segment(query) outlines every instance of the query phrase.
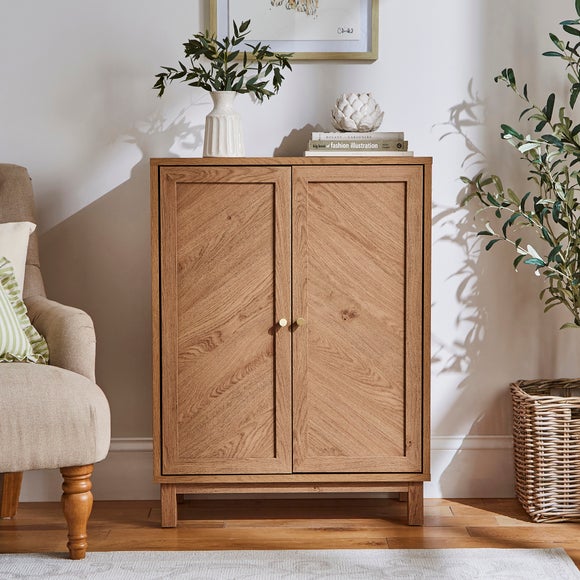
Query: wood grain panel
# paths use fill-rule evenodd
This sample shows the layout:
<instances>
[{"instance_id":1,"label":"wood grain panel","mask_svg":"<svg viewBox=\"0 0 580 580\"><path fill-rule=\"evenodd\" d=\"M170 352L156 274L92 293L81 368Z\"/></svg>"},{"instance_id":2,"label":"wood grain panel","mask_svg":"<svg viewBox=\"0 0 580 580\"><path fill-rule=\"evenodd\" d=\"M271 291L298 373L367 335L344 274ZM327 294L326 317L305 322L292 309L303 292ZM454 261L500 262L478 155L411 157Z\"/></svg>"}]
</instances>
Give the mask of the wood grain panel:
<instances>
[{"instance_id":1,"label":"wood grain panel","mask_svg":"<svg viewBox=\"0 0 580 580\"><path fill-rule=\"evenodd\" d=\"M157 481L164 483L172 483L185 484L189 482L200 483L230 483L236 485L250 483L263 485L264 489L273 488L282 483L311 483L316 484L333 482L338 485L356 482L381 484L392 482L398 482L427 481L427 476L421 473L398 472L370 473L295 473L288 474L261 474L233 475L222 474L217 478L213 475L196 475L191 477L187 475L179 476L171 475L158 477Z\"/></svg>"},{"instance_id":2,"label":"wood grain panel","mask_svg":"<svg viewBox=\"0 0 580 580\"><path fill-rule=\"evenodd\" d=\"M432 264L431 260L432 246L432 168L430 163L426 163L423 167L423 289L423 362L423 392L421 397L423 410L423 462L422 471L430 481L430 456L431 426L430 422L431 412L430 398L431 386L431 274Z\"/></svg>"},{"instance_id":3,"label":"wood grain panel","mask_svg":"<svg viewBox=\"0 0 580 580\"><path fill-rule=\"evenodd\" d=\"M307 324L294 330L294 472L372 472L391 471L412 472L421 470L422 416L421 402L422 386L422 184L420 168L382 167L295 168L293 187L294 195L293 301L295 318L306 318Z\"/></svg>"},{"instance_id":4,"label":"wood grain panel","mask_svg":"<svg viewBox=\"0 0 580 580\"><path fill-rule=\"evenodd\" d=\"M161 401L161 339L160 316L160 245L159 200L159 164L154 160L150 161L150 203L151 225L151 288L152 352L152 404L153 458L153 473L155 479L161 475L161 416L162 412Z\"/></svg>"},{"instance_id":5,"label":"wood grain panel","mask_svg":"<svg viewBox=\"0 0 580 580\"><path fill-rule=\"evenodd\" d=\"M210 167L214 166L249 167L264 166L268 167L283 166L289 167L314 166L346 166L350 167L377 166L395 166L400 167L421 166L430 167L433 159L429 157L401 156L387 156L383 157L371 156L367 157L361 156L355 158L346 154L345 156L319 157L269 157L223 158L176 158L178 157L152 159L151 163L155 166L172 167Z\"/></svg>"},{"instance_id":6,"label":"wood grain panel","mask_svg":"<svg viewBox=\"0 0 580 580\"><path fill-rule=\"evenodd\" d=\"M165 473L235 473L288 472L290 468L290 339L288 330L275 328L276 317L289 317L290 305L289 256L290 250L289 201L289 171L282 169L239 170L214 168L200 169L162 170L161 216L163 403L163 464Z\"/></svg>"}]
</instances>

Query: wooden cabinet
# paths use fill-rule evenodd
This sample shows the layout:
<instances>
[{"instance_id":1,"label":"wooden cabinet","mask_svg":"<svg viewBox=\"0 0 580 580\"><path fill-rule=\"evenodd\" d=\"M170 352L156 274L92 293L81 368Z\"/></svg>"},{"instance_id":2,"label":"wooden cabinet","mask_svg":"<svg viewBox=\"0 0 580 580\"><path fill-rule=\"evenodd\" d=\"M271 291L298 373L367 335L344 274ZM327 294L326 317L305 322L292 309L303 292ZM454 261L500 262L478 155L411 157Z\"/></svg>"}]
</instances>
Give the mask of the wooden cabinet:
<instances>
[{"instance_id":1,"label":"wooden cabinet","mask_svg":"<svg viewBox=\"0 0 580 580\"><path fill-rule=\"evenodd\" d=\"M409 524L422 524L422 485L429 477L429 376L430 158L357 157L337 158L151 159L152 212L154 459L155 480L161 484L162 525L168 528L177 524L176 495L183 493L407 492Z\"/></svg>"}]
</instances>

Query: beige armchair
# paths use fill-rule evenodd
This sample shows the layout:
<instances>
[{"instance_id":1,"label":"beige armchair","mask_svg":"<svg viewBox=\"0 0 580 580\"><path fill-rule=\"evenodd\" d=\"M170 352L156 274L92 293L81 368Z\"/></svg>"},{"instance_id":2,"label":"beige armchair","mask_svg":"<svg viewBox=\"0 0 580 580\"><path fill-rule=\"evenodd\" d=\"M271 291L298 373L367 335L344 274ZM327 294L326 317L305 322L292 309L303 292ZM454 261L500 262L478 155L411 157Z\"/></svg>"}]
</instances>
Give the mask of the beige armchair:
<instances>
[{"instance_id":1,"label":"beige armchair","mask_svg":"<svg viewBox=\"0 0 580 580\"><path fill-rule=\"evenodd\" d=\"M95 383L95 335L91 318L81 310L59 304L46 298L38 257L37 235L33 233L30 237L23 290L23 297L32 324L45 338L49 346L50 364L14 363L0 363L0 475L0 518L12 518L16 515L23 472L28 470L60 468L63 479L62 505L68 526L68 549L71 559L84 559L87 547L87 524L92 507L91 478L93 464L106 458L110 442L110 413L108 403L102 391ZM30 178L26 169L17 165L0 164L0 223L20 221L35 221L33 192Z\"/></svg>"}]
</instances>

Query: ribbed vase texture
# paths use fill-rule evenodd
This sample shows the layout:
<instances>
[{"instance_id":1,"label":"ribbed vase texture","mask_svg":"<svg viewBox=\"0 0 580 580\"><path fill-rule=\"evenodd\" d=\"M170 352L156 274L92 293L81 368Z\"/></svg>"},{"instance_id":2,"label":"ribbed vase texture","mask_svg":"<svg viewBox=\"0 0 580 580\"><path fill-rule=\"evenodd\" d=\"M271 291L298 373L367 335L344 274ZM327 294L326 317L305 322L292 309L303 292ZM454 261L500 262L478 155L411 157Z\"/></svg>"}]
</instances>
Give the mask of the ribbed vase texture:
<instances>
[{"instance_id":1,"label":"ribbed vase texture","mask_svg":"<svg viewBox=\"0 0 580 580\"><path fill-rule=\"evenodd\" d=\"M232 106L237 93L233 91L210 92L215 108L206 116L203 157L240 157L245 155L241 118L239 114Z\"/></svg>"}]
</instances>

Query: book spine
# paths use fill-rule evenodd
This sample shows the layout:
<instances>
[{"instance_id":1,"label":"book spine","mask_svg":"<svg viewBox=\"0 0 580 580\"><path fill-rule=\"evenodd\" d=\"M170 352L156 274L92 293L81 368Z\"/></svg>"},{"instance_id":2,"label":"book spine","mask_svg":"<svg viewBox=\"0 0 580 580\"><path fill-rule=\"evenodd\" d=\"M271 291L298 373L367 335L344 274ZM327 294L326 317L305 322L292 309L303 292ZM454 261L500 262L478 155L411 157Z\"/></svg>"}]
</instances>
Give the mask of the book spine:
<instances>
[{"instance_id":1,"label":"book spine","mask_svg":"<svg viewBox=\"0 0 580 580\"><path fill-rule=\"evenodd\" d=\"M334 141L326 140L310 140L308 145L310 150L342 150L346 151L357 150L374 150L378 151L382 150L389 151L404 151L408 149L408 142L399 140L384 140L355 140L351 141L339 140Z\"/></svg>"},{"instance_id":2,"label":"book spine","mask_svg":"<svg viewBox=\"0 0 580 580\"><path fill-rule=\"evenodd\" d=\"M346 157L353 156L378 156L376 157L385 156L414 156L414 151L359 151L361 150L354 151L326 150L306 150L303 156L342 156Z\"/></svg>"},{"instance_id":3,"label":"book spine","mask_svg":"<svg viewBox=\"0 0 580 580\"><path fill-rule=\"evenodd\" d=\"M361 133L353 132L312 132L312 140L340 140L338 141L347 140L361 141L364 140L404 140L404 132L359 132Z\"/></svg>"}]
</instances>

